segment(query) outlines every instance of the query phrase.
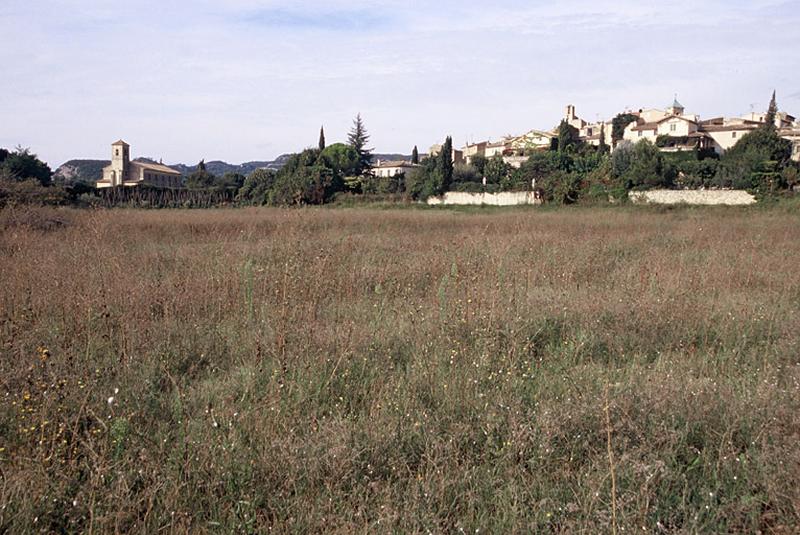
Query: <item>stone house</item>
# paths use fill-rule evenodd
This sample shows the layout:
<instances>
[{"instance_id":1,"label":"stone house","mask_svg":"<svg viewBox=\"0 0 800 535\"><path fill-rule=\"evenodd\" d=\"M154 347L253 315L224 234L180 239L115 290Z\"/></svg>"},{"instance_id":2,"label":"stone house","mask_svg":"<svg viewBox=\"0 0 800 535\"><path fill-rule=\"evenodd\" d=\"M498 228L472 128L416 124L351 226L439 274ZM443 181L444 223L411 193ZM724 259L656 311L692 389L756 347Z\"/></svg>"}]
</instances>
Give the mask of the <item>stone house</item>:
<instances>
[{"instance_id":1,"label":"stone house","mask_svg":"<svg viewBox=\"0 0 800 535\"><path fill-rule=\"evenodd\" d=\"M389 178L397 175L404 174L420 167L419 165L404 160L396 161L384 161L378 160L371 170L371 175L378 177L385 177Z\"/></svg>"}]
</instances>

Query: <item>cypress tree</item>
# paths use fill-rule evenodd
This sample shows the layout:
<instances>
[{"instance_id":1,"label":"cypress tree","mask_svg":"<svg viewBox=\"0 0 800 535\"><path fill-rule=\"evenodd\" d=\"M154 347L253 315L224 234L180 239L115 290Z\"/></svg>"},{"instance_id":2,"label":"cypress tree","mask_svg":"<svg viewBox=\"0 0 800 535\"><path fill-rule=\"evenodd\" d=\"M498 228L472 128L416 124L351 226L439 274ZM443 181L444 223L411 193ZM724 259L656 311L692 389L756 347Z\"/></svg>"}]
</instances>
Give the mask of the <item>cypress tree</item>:
<instances>
[{"instance_id":1,"label":"cypress tree","mask_svg":"<svg viewBox=\"0 0 800 535\"><path fill-rule=\"evenodd\" d=\"M321 127L320 131L319 142L318 147L320 151L324 150L326 145L324 131L324 127Z\"/></svg>"},{"instance_id":2,"label":"cypress tree","mask_svg":"<svg viewBox=\"0 0 800 535\"><path fill-rule=\"evenodd\" d=\"M449 135L446 139L439 155L439 170L442 181L441 185L442 189L442 193L448 191L452 181L453 170L452 147L452 139Z\"/></svg>"},{"instance_id":3,"label":"cypress tree","mask_svg":"<svg viewBox=\"0 0 800 535\"><path fill-rule=\"evenodd\" d=\"M370 137L367 132L362 119L359 113L353 122L353 126L348 136L348 143L359 153L359 174L362 174L370 168L371 160L371 149L365 148Z\"/></svg>"},{"instance_id":4,"label":"cypress tree","mask_svg":"<svg viewBox=\"0 0 800 535\"><path fill-rule=\"evenodd\" d=\"M557 150L561 153L566 152L571 146L575 145L578 139L578 133L576 128L572 126L564 120L562 120L558 129L558 141Z\"/></svg>"},{"instance_id":5,"label":"cypress tree","mask_svg":"<svg viewBox=\"0 0 800 535\"><path fill-rule=\"evenodd\" d=\"M417 146L415 145L412 152L411 161L412 164L418 164L419 162L419 155Z\"/></svg>"},{"instance_id":6,"label":"cypress tree","mask_svg":"<svg viewBox=\"0 0 800 535\"><path fill-rule=\"evenodd\" d=\"M599 152L603 153L608 152L608 147L605 140L605 124L601 122L600 133L600 139L598 148Z\"/></svg>"},{"instance_id":7,"label":"cypress tree","mask_svg":"<svg viewBox=\"0 0 800 535\"><path fill-rule=\"evenodd\" d=\"M776 94L774 90L772 95L765 119L765 128L770 131L775 130L775 121L777 114L778 110L776 102Z\"/></svg>"}]
</instances>

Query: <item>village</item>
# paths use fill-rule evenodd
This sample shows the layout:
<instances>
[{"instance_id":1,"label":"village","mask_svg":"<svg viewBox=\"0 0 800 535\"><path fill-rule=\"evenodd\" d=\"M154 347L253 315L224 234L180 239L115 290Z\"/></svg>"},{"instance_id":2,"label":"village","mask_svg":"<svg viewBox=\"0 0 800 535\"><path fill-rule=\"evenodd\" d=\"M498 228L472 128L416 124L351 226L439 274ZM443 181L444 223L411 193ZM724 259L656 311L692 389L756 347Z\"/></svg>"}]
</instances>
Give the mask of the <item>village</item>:
<instances>
[{"instance_id":1,"label":"village","mask_svg":"<svg viewBox=\"0 0 800 535\"><path fill-rule=\"evenodd\" d=\"M645 139L654 145L663 153L675 153L696 151L711 156L722 156L744 136L764 125L767 113L752 111L740 117L714 117L702 120L699 114L688 112L676 97L670 105L663 109L649 109L627 110L611 120L590 122L582 118L574 105L567 105L561 123L550 129L533 129L520 135L502 137L495 141L489 140L468 143L460 148L451 149L451 163L470 165L477 158L499 158L512 169L519 169L533 153L550 150L557 144L560 124L567 124L576 131L578 141L586 145L605 148L612 153L625 142L633 144ZM168 188L180 188L184 186L180 172L162 163L131 160L130 147L124 140L118 140L112 144L111 164L104 168L102 178L95 183L97 188L144 185ZM791 160L800 162L800 120L784 111L775 113L774 126L779 136L791 143ZM400 160L374 160L369 171L376 178L389 178L407 174L420 167L419 159L409 158ZM442 149L442 144L435 144L428 151L428 157L437 156Z\"/></svg>"},{"instance_id":2,"label":"village","mask_svg":"<svg viewBox=\"0 0 800 535\"><path fill-rule=\"evenodd\" d=\"M718 117L702 120L699 115L687 112L676 98L671 105L664 109L644 109L623 112L620 117L630 117L630 122L625 126L621 140L613 137L613 120L590 123L578 116L574 105L566 106L563 121L576 129L581 142L595 146L606 145L611 152L623 141L635 143L644 139L654 144L663 152L675 152L701 150L711 150L720 156L735 145L743 136L764 124L766 113L751 112L741 117ZM454 163L469 163L476 156L491 158L501 154L504 161L517 169L525 162L532 151L550 150L558 136L558 124L550 130L532 130L521 135L501 138L497 141L486 141L471 143L451 152ZM777 112L774 122L780 136L792 143L792 160L800 162L800 120L785 112ZM441 149L441 145L433 145L429 153L435 156Z\"/></svg>"}]
</instances>

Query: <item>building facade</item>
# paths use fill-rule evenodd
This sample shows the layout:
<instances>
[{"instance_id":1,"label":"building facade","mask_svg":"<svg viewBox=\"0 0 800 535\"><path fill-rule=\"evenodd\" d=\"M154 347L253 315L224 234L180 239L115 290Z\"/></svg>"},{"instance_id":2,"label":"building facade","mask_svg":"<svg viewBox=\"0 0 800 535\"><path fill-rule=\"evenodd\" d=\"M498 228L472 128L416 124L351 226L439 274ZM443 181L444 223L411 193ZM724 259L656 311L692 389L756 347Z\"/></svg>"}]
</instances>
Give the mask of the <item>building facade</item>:
<instances>
[{"instance_id":1,"label":"building facade","mask_svg":"<svg viewBox=\"0 0 800 535\"><path fill-rule=\"evenodd\" d=\"M378 160L371 170L372 175L378 177L385 177L389 178L398 175L405 174L420 167L419 165L404 160L398 161L384 161Z\"/></svg>"},{"instance_id":2,"label":"building facade","mask_svg":"<svg viewBox=\"0 0 800 535\"><path fill-rule=\"evenodd\" d=\"M103 178L96 183L97 188L121 187L128 187L144 185L169 188L182 188L182 173L162 164L136 161L130 161L130 146L125 142L120 140L112 144L112 155L111 164L103 169Z\"/></svg>"}]
</instances>

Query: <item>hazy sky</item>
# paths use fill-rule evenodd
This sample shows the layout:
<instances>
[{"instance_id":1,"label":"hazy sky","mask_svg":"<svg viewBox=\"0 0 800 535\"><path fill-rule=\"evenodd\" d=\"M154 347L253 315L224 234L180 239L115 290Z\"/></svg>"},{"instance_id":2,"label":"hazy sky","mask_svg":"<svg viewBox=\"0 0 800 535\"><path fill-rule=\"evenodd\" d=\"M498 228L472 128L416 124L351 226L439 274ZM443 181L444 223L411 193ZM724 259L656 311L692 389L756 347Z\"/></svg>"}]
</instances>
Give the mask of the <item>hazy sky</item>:
<instances>
[{"instance_id":1,"label":"hazy sky","mask_svg":"<svg viewBox=\"0 0 800 535\"><path fill-rule=\"evenodd\" d=\"M653 2L645 0L456 1L336 0L295 2L260 0L0 0L0 147L28 146L54 167L71 158L109 158L111 143L120 137L131 143L133 156L150 156L171 163L221 159L231 162L262 160L316 145L320 124L324 124L329 143L344 139L355 114L361 111L376 151L409 153L415 144L424 150L450 133L456 144L555 126L569 102L584 119L608 118L625 108L666 107L676 93L689 112L709 117L764 109L774 88L781 108L800 115L800 1L678 0Z\"/></svg>"}]
</instances>

